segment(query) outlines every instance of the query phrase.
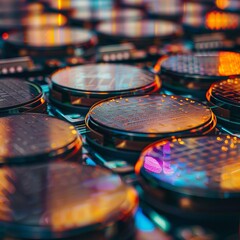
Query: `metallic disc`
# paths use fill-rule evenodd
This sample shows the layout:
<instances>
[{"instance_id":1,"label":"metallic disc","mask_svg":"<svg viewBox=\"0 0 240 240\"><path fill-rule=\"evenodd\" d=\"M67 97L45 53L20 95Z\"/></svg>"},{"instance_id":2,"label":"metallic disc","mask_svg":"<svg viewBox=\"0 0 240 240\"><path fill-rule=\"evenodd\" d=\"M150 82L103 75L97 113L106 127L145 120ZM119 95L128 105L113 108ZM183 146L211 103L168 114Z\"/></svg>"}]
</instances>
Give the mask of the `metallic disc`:
<instances>
[{"instance_id":1,"label":"metallic disc","mask_svg":"<svg viewBox=\"0 0 240 240\"><path fill-rule=\"evenodd\" d=\"M192 138L185 138L168 141L157 142L151 145L144 150L140 157L137 170L140 174L146 177L151 182L155 182L158 187L193 196L224 198L228 198L232 195L240 196L239 174L240 158L240 140L239 138L226 135L221 135L219 136L208 136Z\"/></svg>"},{"instance_id":2,"label":"metallic disc","mask_svg":"<svg viewBox=\"0 0 240 240\"><path fill-rule=\"evenodd\" d=\"M46 48L63 47L75 45L79 46L80 45L84 45L88 43L93 39L95 35L91 32L87 30L65 27L47 27L43 28L35 28L27 29L24 31L20 31L13 33L9 34L9 38L5 41L17 46L22 46L40 48Z\"/></svg>"},{"instance_id":3,"label":"metallic disc","mask_svg":"<svg viewBox=\"0 0 240 240\"><path fill-rule=\"evenodd\" d=\"M104 128L123 132L123 134L133 133L133 134L160 134L182 132L199 127L211 121L213 116L211 110L206 106L193 100L181 97L161 95L147 95L143 96L117 98L104 101L101 102L92 107L86 118Z\"/></svg>"},{"instance_id":4,"label":"metallic disc","mask_svg":"<svg viewBox=\"0 0 240 240\"><path fill-rule=\"evenodd\" d=\"M63 26L67 24L67 19L64 15L60 14L52 13L40 13L38 14L27 14L24 16L18 17L20 16L13 17L9 17L1 19L0 20L0 29L7 30L15 29L19 29L29 27L33 28L38 27L38 28L47 27L58 27Z\"/></svg>"},{"instance_id":5,"label":"metallic disc","mask_svg":"<svg viewBox=\"0 0 240 240\"><path fill-rule=\"evenodd\" d=\"M226 103L228 103L240 108L240 79L229 79L220 82L214 83L211 87L209 91L212 96L213 97L222 101Z\"/></svg>"},{"instance_id":6,"label":"metallic disc","mask_svg":"<svg viewBox=\"0 0 240 240\"><path fill-rule=\"evenodd\" d=\"M1 143L0 148L0 162L12 163L16 163L24 161L35 161L42 157L42 160L47 157L50 159L60 155L67 151L73 151L73 149L80 149L82 144L80 137L74 127L70 124L61 120L42 114L25 114L21 115L14 115L0 118L0 133L1 131L0 140Z\"/></svg>"},{"instance_id":7,"label":"metallic disc","mask_svg":"<svg viewBox=\"0 0 240 240\"><path fill-rule=\"evenodd\" d=\"M218 80L225 79L227 77L240 74L240 54L235 52L223 52L209 52L197 53L182 55L171 56L164 61L161 66L161 72L164 74L170 74L178 76L186 77L191 78L197 78L196 81L208 81L216 79Z\"/></svg>"},{"instance_id":8,"label":"metallic disc","mask_svg":"<svg viewBox=\"0 0 240 240\"><path fill-rule=\"evenodd\" d=\"M73 20L84 21L100 21L115 20L134 19L139 19L143 17L143 12L139 10L135 9L117 9L119 8L113 9L108 9L102 8L93 10L91 9L84 9L80 8L82 9L75 9L74 13L70 16Z\"/></svg>"},{"instance_id":9,"label":"metallic disc","mask_svg":"<svg viewBox=\"0 0 240 240\"><path fill-rule=\"evenodd\" d=\"M98 27L97 26L97 31L105 35L107 35L115 37L122 37L131 39L131 38L135 39L135 38L139 39L144 38L158 38L163 39L171 37L171 36L179 34L180 30L181 30L179 26L173 22L161 20L127 20L123 21L111 21L100 23Z\"/></svg>"},{"instance_id":10,"label":"metallic disc","mask_svg":"<svg viewBox=\"0 0 240 240\"><path fill-rule=\"evenodd\" d=\"M121 181L120 177L105 169L64 162L66 163L53 163L37 165L10 167L3 167L0 169L1 195L5 200L1 207L0 225L6 235L30 239L47 239L77 236L85 232L81 239L95 239L90 237L94 231L102 230L109 227L109 221L114 227L108 233L111 238L120 232L116 233L117 229L115 222L121 221L124 217L128 217L133 214L137 204L137 199L135 191L132 188L128 187Z\"/></svg>"},{"instance_id":11,"label":"metallic disc","mask_svg":"<svg viewBox=\"0 0 240 240\"><path fill-rule=\"evenodd\" d=\"M15 79L3 79L1 80L0 81L0 113L5 110L8 109L15 108L35 101L41 98L42 96L42 92L40 88L36 85L32 83L23 80Z\"/></svg>"},{"instance_id":12,"label":"metallic disc","mask_svg":"<svg viewBox=\"0 0 240 240\"><path fill-rule=\"evenodd\" d=\"M159 79L155 75L151 73L133 66L120 64L88 64L90 65L78 66L69 68L69 67L60 70L54 73L51 78L53 84L55 85L73 90L90 93L94 93L105 94L105 95L109 92L114 92L129 91L134 90L140 88L146 88L150 85L160 85Z\"/></svg>"}]
</instances>

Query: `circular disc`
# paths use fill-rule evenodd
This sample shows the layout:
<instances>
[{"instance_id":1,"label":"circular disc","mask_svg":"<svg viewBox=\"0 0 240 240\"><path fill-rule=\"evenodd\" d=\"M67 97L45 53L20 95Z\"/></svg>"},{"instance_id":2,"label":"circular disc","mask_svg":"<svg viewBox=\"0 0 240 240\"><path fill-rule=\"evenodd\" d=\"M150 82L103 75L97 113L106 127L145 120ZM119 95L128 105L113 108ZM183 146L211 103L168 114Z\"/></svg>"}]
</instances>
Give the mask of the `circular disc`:
<instances>
[{"instance_id":1,"label":"circular disc","mask_svg":"<svg viewBox=\"0 0 240 240\"><path fill-rule=\"evenodd\" d=\"M228 103L240 108L240 79L230 79L226 80L219 82L213 84L210 89L210 93L213 97L222 101L226 103Z\"/></svg>"},{"instance_id":2,"label":"circular disc","mask_svg":"<svg viewBox=\"0 0 240 240\"><path fill-rule=\"evenodd\" d=\"M121 180L120 177L105 169L64 162L66 163L54 163L38 165L11 167L1 167L0 172L1 190L2 196L5 200L0 209L5 213L0 215L0 226L5 230L7 235L24 238L33 239L44 239L61 238L74 236L76 237L83 233L83 239L94 239L90 237L94 231L104 231L108 226L109 221L113 224L132 214L137 204L137 199L135 191L131 188L126 186ZM112 238L112 235L119 234L115 228L120 227L114 225L115 229L107 234ZM124 235L127 229L121 229ZM127 224L127 219L124 223Z\"/></svg>"},{"instance_id":3,"label":"circular disc","mask_svg":"<svg viewBox=\"0 0 240 240\"><path fill-rule=\"evenodd\" d=\"M16 108L23 105L33 102L41 98L42 96L42 92L40 88L36 85L29 82L23 80L13 79L4 79L0 80L0 113L5 110L7 109Z\"/></svg>"},{"instance_id":4,"label":"circular disc","mask_svg":"<svg viewBox=\"0 0 240 240\"><path fill-rule=\"evenodd\" d=\"M112 21L100 23L96 30L100 32L100 33L114 37L118 37L138 39L147 38L158 38L163 39L171 37L174 35L178 35L181 30L179 26L176 24L169 21L159 20L126 20L124 21Z\"/></svg>"},{"instance_id":5,"label":"circular disc","mask_svg":"<svg viewBox=\"0 0 240 240\"><path fill-rule=\"evenodd\" d=\"M60 11L63 10L69 10L78 8L85 9L92 9L92 10L96 9L100 9L102 8L107 9L113 6L114 5L114 1L112 0L95 0L91 1L87 0L83 0L79 1L80 0L74 0L62 1L59 3L58 1L52 0L45 0L45 2L49 4L50 7L56 9Z\"/></svg>"},{"instance_id":6,"label":"circular disc","mask_svg":"<svg viewBox=\"0 0 240 240\"><path fill-rule=\"evenodd\" d=\"M119 131L123 134L133 134L132 136L140 134L144 134L148 136L150 134L165 134L169 133L173 134L177 132L183 132L188 130L197 128L211 121L213 117L211 110L204 105L193 100L181 97L161 95L144 95L146 96L127 97L112 99L100 102L91 108L86 119L98 125L108 131Z\"/></svg>"},{"instance_id":7,"label":"circular disc","mask_svg":"<svg viewBox=\"0 0 240 240\"><path fill-rule=\"evenodd\" d=\"M24 114L20 115L14 115L0 118L0 133L1 131L0 140L1 143L0 148L0 162L5 163L13 163L42 160L50 159L63 154L67 151L79 150L82 144L78 134L74 127L70 124L61 120L42 114Z\"/></svg>"},{"instance_id":8,"label":"circular disc","mask_svg":"<svg viewBox=\"0 0 240 240\"><path fill-rule=\"evenodd\" d=\"M37 27L41 28L42 27L58 27L66 25L67 21L67 19L64 15L60 14L52 13L43 13L39 14L26 14L25 16L19 17L20 16L6 18L0 19L0 29L7 29L5 30L12 29L16 29L29 27L33 28Z\"/></svg>"},{"instance_id":9,"label":"circular disc","mask_svg":"<svg viewBox=\"0 0 240 240\"><path fill-rule=\"evenodd\" d=\"M156 1L151 1L149 2L145 1L145 2L147 5L147 11L151 14L158 15L156 16L166 17L170 18L175 17L182 15L183 8L181 0L167 0L169 1L162 0L158 0Z\"/></svg>"},{"instance_id":10,"label":"circular disc","mask_svg":"<svg viewBox=\"0 0 240 240\"><path fill-rule=\"evenodd\" d=\"M105 95L110 92L116 92L129 91L141 88L146 88L150 85L160 85L158 78L153 74L144 70L137 68L137 67L120 64L89 64L91 65L78 66L69 68L69 67L60 70L54 73L51 78L53 84L62 87L73 90L90 93L99 93L100 95L105 94Z\"/></svg>"},{"instance_id":11,"label":"circular disc","mask_svg":"<svg viewBox=\"0 0 240 240\"><path fill-rule=\"evenodd\" d=\"M52 48L56 47L56 48L69 46L76 45L78 46L88 44L95 36L93 33L87 30L65 27L46 27L44 28L35 28L27 29L24 31L20 31L13 33L9 34L9 38L6 41L14 45L21 46L36 48Z\"/></svg>"},{"instance_id":12,"label":"circular disc","mask_svg":"<svg viewBox=\"0 0 240 240\"><path fill-rule=\"evenodd\" d=\"M139 19L143 17L143 12L139 10L135 9L113 9L109 8L111 9L98 9L94 10L90 9L75 9L74 13L71 16L71 18L75 20L86 21L101 21L112 20L131 19Z\"/></svg>"},{"instance_id":13,"label":"circular disc","mask_svg":"<svg viewBox=\"0 0 240 240\"><path fill-rule=\"evenodd\" d=\"M240 140L239 138L226 135L222 135L218 136L205 136L201 137L177 139L170 141L160 141L153 144L146 148L141 155L138 164L137 172L138 172L151 183L155 183L158 187L193 196L211 197L220 198L229 198L233 194L240 196L239 176L240 156Z\"/></svg>"},{"instance_id":14,"label":"circular disc","mask_svg":"<svg viewBox=\"0 0 240 240\"><path fill-rule=\"evenodd\" d=\"M166 74L171 74L177 76L192 78L196 79L198 81L205 81L226 79L226 77L236 75L240 75L240 54L236 52L223 52L207 52L199 53L187 54L172 56L168 58L162 63L161 68L161 73Z\"/></svg>"}]
</instances>

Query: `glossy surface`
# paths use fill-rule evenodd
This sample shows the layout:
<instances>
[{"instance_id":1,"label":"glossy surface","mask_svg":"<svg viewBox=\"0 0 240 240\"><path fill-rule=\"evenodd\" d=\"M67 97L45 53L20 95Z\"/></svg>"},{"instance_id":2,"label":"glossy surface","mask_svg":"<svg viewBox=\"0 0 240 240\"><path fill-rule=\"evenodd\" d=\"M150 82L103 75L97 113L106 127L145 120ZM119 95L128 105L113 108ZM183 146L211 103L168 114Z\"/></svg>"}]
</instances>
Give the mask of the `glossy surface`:
<instances>
[{"instance_id":1,"label":"glossy surface","mask_svg":"<svg viewBox=\"0 0 240 240\"><path fill-rule=\"evenodd\" d=\"M0 118L0 143L1 141L0 150L0 159L10 159L18 157L27 157L44 154L47 154L52 157L56 155L60 154L64 152L64 148L69 148L76 144L81 145L78 133L72 125L59 119L53 118L43 114L26 114L22 115L16 115L5 117Z\"/></svg>"},{"instance_id":2,"label":"glossy surface","mask_svg":"<svg viewBox=\"0 0 240 240\"><path fill-rule=\"evenodd\" d=\"M178 25L169 21L159 20L140 20L130 21L126 20L126 21L115 21L104 22L100 24L97 28L97 30L101 33L114 36L117 36L133 38L158 37L162 37L163 38L171 36L177 34L179 34L180 28Z\"/></svg>"},{"instance_id":3,"label":"glossy surface","mask_svg":"<svg viewBox=\"0 0 240 240\"><path fill-rule=\"evenodd\" d=\"M76 0L46 0L47 3L53 8L60 10L65 10L77 8L88 9L99 9L104 8L106 9L111 7L112 5L113 7L113 0L95 0L91 1L87 0L80 0L82 1Z\"/></svg>"},{"instance_id":4,"label":"glossy surface","mask_svg":"<svg viewBox=\"0 0 240 240\"><path fill-rule=\"evenodd\" d=\"M209 94L215 98L221 100L230 104L233 104L239 107L240 107L240 79L230 79L216 83L213 84L209 90Z\"/></svg>"},{"instance_id":5,"label":"glossy surface","mask_svg":"<svg viewBox=\"0 0 240 240\"><path fill-rule=\"evenodd\" d=\"M198 76L205 77L218 77L236 75L240 75L240 54L233 52L205 52L201 53L198 53L172 56L168 58L163 62L161 66L161 70L165 73L169 72L170 73L177 74L186 75L190 77Z\"/></svg>"},{"instance_id":6,"label":"glossy surface","mask_svg":"<svg viewBox=\"0 0 240 240\"><path fill-rule=\"evenodd\" d=\"M62 26L66 25L67 21L67 19L64 15L60 14L50 13L42 13L40 14L26 14L25 16L19 17L13 18L15 17L8 18L4 18L0 20L0 28L5 28L3 29L10 28L8 29L14 28L33 27L42 27L53 26L51 27L58 26Z\"/></svg>"},{"instance_id":7,"label":"glossy surface","mask_svg":"<svg viewBox=\"0 0 240 240\"><path fill-rule=\"evenodd\" d=\"M23 80L11 79L2 79L0 82L0 111L7 108L11 108L20 106L36 100L40 98L42 96L42 92L40 88L37 86L29 82Z\"/></svg>"},{"instance_id":8,"label":"glossy surface","mask_svg":"<svg viewBox=\"0 0 240 240\"><path fill-rule=\"evenodd\" d=\"M212 113L210 109L204 105L195 101L181 97L161 95L146 95L144 96L126 98L128 97L119 98L103 101L91 108L88 116L92 121L105 127L117 130L139 133L171 133L189 130L209 122L212 118Z\"/></svg>"},{"instance_id":9,"label":"glossy surface","mask_svg":"<svg viewBox=\"0 0 240 240\"><path fill-rule=\"evenodd\" d=\"M143 15L142 11L134 9L105 9L103 8L94 10L90 9L85 9L79 8L81 9L75 9L74 13L71 16L72 19L87 21L87 20L92 21L101 21L119 19L138 19L142 17L143 17Z\"/></svg>"},{"instance_id":10,"label":"glossy surface","mask_svg":"<svg viewBox=\"0 0 240 240\"><path fill-rule=\"evenodd\" d=\"M193 138L185 138L168 141L157 142L151 145L144 150L140 157L140 159L136 166L136 172L146 177L151 182L155 182L160 187L172 190L176 192L197 196L218 197L228 198L232 194L238 194L240 197L240 184L239 186L240 177L239 173L240 167L240 139L236 137L225 135L220 136L208 136Z\"/></svg>"},{"instance_id":11,"label":"glossy surface","mask_svg":"<svg viewBox=\"0 0 240 240\"><path fill-rule=\"evenodd\" d=\"M70 45L79 45L88 43L94 36L93 33L89 32L88 30L80 29L65 27L61 28L59 27L53 28L55 27L47 27L43 28L35 28L27 29L24 31L20 31L15 33L9 34L9 39L8 37L7 41L13 44L20 45L25 45L33 47L60 47Z\"/></svg>"},{"instance_id":12,"label":"glossy surface","mask_svg":"<svg viewBox=\"0 0 240 240\"><path fill-rule=\"evenodd\" d=\"M0 226L5 226L7 231L10 227L16 231L9 234L20 237L28 236L32 237L41 236L63 237L65 235L76 235L81 232L84 227L90 227L95 224L99 224L104 227L107 227L106 221L109 223L117 221L126 215L131 214L137 204L137 200L136 193L122 182L119 176L107 170L96 167L86 166L70 163L53 163L47 164L17 167L2 167L0 170L0 178L1 184L0 189L1 197L5 199L1 206ZM84 233L95 230L90 228L86 228ZM71 233L71 229L76 231Z\"/></svg>"},{"instance_id":13,"label":"glossy surface","mask_svg":"<svg viewBox=\"0 0 240 240\"><path fill-rule=\"evenodd\" d=\"M119 64L92 64L88 65L73 67L68 67L58 71L52 75L51 79L54 84L64 87L76 90L94 92L100 92L104 93L108 92L123 91L139 88L154 84L156 85L160 85L158 77L155 76L150 72L145 71L136 67L127 65Z\"/></svg>"}]
</instances>

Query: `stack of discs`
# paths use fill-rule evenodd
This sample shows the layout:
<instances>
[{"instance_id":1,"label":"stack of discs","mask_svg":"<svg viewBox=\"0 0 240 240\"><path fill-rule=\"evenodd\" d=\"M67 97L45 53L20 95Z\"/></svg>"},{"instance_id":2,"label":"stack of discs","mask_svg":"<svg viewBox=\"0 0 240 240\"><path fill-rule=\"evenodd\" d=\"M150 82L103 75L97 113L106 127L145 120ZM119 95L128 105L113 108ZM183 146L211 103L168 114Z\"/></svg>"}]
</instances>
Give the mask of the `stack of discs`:
<instances>
[{"instance_id":1,"label":"stack of discs","mask_svg":"<svg viewBox=\"0 0 240 240\"><path fill-rule=\"evenodd\" d=\"M223 135L219 136L214 136L190 137L178 139L161 141L156 142L146 148L142 153L135 167L136 171L140 178L140 183L143 189L143 193L142 197L144 201L155 209L161 214L165 213L166 218L171 222L173 229L177 226L198 225L205 227L220 235L214 239L229 239L226 237L238 232L238 227L240 208L239 202L240 198L239 172L240 160L240 139L236 137L232 137L228 135Z\"/></svg>"},{"instance_id":2,"label":"stack of discs","mask_svg":"<svg viewBox=\"0 0 240 240\"><path fill-rule=\"evenodd\" d=\"M96 30L99 34L99 39L104 43L117 43L130 42L134 44L138 47L142 47L146 48L152 45L160 45L167 41L169 41L175 38L180 36L182 34L182 30L180 26L170 21L162 20L150 20L144 19L146 20L135 20L113 21L109 21L103 22L98 25Z\"/></svg>"},{"instance_id":3,"label":"stack of discs","mask_svg":"<svg viewBox=\"0 0 240 240\"><path fill-rule=\"evenodd\" d=\"M216 124L216 120L211 110L206 106L190 99L186 99L182 97L161 95L147 95L143 96L138 96L114 98L102 101L92 107L86 117L86 126L91 131L87 133L87 141L97 150L103 154L107 154L118 158L124 158L124 160L133 161L138 157L142 149L155 140L169 137L190 136L207 134L213 130Z\"/></svg>"},{"instance_id":4,"label":"stack of discs","mask_svg":"<svg viewBox=\"0 0 240 240\"><path fill-rule=\"evenodd\" d=\"M11 79L5 78L7 79L1 79L0 84L0 117L8 115L15 114L23 112L37 112L42 113L46 112L47 108L46 103L43 92L42 93L41 87L33 83L18 79Z\"/></svg>"},{"instance_id":5,"label":"stack of discs","mask_svg":"<svg viewBox=\"0 0 240 240\"><path fill-rule=\"evenodd\" d=\"M23 56L30 55L33 57L58 57L72 55L78 55L82 54L87 50L89 50L95 47L97 43L97 39L95 35L91 32L87 30L68 27L46 27L42 28L29 28L23 31L17 31L9 34L8 38L5 39L6 51L6 55L15 56Z\"/></svg>"},{"instance_id":6,"label":"stack of discs","mask_svg":"<svg viewBox=\"0 0 240 240\"><path fill-rule=\"evenodd\" d=\"M22 240L25 239L70 239L68 240L79 239L87 240L98 239L106 240L113 239L133 239L134 231L134 223L133 218L137 204L137 198L135 190L127 186L121 181L120 177L105 169L94 167L84 166L74 163L53 163L25 166L13 166L0 168L1 196L6 200L1 204L0 229L2 239Z\"/></svg>"},{"instance_id":7,"label":"stack of discs","mask_svg":"<svg viewBox=\"0 0 240 240\"><path fill-rule=\"evenodd\" d=\"M9 116L0 118L0 133L1 131L0 140L1 143L0 148L0 164L11 164L34 163L46 161L59 161L72 160L80 161L82 156L82 141L76 130L71 124L44 114L28 113L30 114L22 114Z\"/></svg>"},{"instance_id":8,"label":"stack of discs","mask_svg":"<svg viewBox=\"0 0 240 240\"><path fill-rule=\"evenodd\" d=\"M52 74L51 78L50 97L51 102L55 105L66 110L87 112L93 104L99 101L113 96L132 95L137 95L156 92L162 86L158 76L155 75L150 72L132 66L120 64L89 64L89 65L70 67L64 68Z\"/></svg>"},{"instance_id":9,"label":"stack of discs","mask_svg":"<svg viewBox=\"0 0 240 240\"><path fill-rule=\"evenodd\" d=\"M166 88L172 92L184 95L185 94L189 94L194 97L201 99L205 99L206 92L212 83L220 80L227 79L232 76L240 75L240 54L233 52L221 52L201 52L189 54L183 54L179 55L171 56L161 63L161 74L160 74L163 84Z\"/></svg>"},{"instance_id":10,"label":"stack of discs","mask_svg":"<svg viewBox=\"0 0 240 240\"><path fill-rule=\"evenodd\" d=\"M225 126L229 129L231 129L240 133L240 79L227 79L229 80L225 80L215 83L213 83L209 89L206 95L208 101L212 109L212 110L216 115L219 121L218 122Z\"/></svg>"}]
</instances>

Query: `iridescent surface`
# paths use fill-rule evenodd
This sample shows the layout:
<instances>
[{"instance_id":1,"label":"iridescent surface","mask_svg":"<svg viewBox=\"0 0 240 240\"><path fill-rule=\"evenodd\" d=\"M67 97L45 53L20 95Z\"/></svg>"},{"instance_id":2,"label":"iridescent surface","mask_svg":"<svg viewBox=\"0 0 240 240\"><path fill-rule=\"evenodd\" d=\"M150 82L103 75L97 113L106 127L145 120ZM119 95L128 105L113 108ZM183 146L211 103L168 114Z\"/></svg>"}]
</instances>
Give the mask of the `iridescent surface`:
<instances>
[{"instance_id":1,"label":"iridescent surface","mask_svg":"<svg viewBox=\"0 0 240 240\"><path fill-rule=\"evenodd\" d=\"M91 119L93 121L105 127L125 131L141 133L165 133L183 131L195 128L208 122L212 117L212 113L210 109L204 105L193 100L181 97L161 95L144 95L146 96L132 97L126 97L113 99L102 102L94 106L90 111L88 115Z\"/></svg>"},{"instance_id":2,"label":"iridescent surface","mask_svg":"<svg viewBox=\"0 0 240 240\"><path fill-rule=\"evenodd\" d=\"M155 182L158 186L178 192L198 196L223 196L222 193L240 193L240 140L239 138L227 135L222 135L220 136L208 136L193 138L189 138L175 139L171 141L167 141L157 142L147 147L141 155L139 161L136 166L136 171L146 177L151 182Z\"/></svg>"},{"instance_id":3,"label":"iridescent surface","mask_svg":"<svg viewBox=\"0 0 240 240\"><path fill-rule=\"evenodd\" d=\"M134 38L155 37L168 37L175 34L178 34L180 30L180 27L174 23L170 22L171 21L157 20L134 20L136 21L130 20L125 20L127 21L123 21L117 22L119 21L104 22L100 24L97 28L98 31L102 33L114 36L118 36Z\"/></svg>"},{"instance_id":4,"label":"iridescent surface","mask_svg":"<svg viewBox=\"0 0 240 240\"><path fill-rule=\"evenodd\" d=\"M0 82L0 110L6 108L16 107L20 105L25 104L31 101L37 100L42 94L41 89L30 83L23 80L11 79L2 79Z\"/></svg>"},{"instance_id":5,"label":"iridescent surface","mask_svg":"<svg viewBox=\"0 0 240 240\"><path fill-rule=\"evenodd\" d=\"M93 34L87 30L65 27L47 27L43 28L36 28L26 29L25 31L21 31L10 34L9 33L9 38L6 40L14 44L26 45L34 47L59 47L69 45L79 44L83 44L89 42L93 36Z\"/></svg>"},{"instance_id":6,"label":"iridescent surface","mask_svg":"<svg viewBox=\"0 0 240 240\"><path fill-rule=\"evenodd\" d=\"M119 176L107 170L96 167L86 166L70 163L54 163L48 164L13 167L2 167L0 170L0 179L1 183L0 190L0 195L4 200L1 205L0 225L5 223L6 229L9 226L15 227L11 224L18 224L18 229L29 227L17 235L36 234L37 231L50 232L62 232L73 229L78 229L86 226L90 226L97 223L102 224L108 220L116 221L125 214L129 214L136 206L137 202L136 194L131 188L124 185Z\"/></svg>"},{"instance_id":7,"label":"iridescent surface","mask_svg":"<svg viewBox=\"0 0 240 240\"><path fill-rule=\"evenodd\" d=\"M48 116L43 114L25 114L23 115L16 115L5 117L0 118L0 143L0 159L19 157L27 157L36 155L41 154L49 154L52 156L62 153L63 149L72 144L80 141L78 134L74 127L70 124L61 120L54 118Z\"/></svg>"},{"instance_id":8,"label":"iridescent surface","mask_svg":"<svg viewBox=\"0 0 240 240\"><path fill-rule=\"evenodd\" d=\"M196 75L204 77L209 76L217 77L226 76L236 75L240 74L240 54L233 52L223 52L209 52L197 53L182 55L171 56L164 61L161 66L162 71L174 73L179 74L186 74L189 76L196 76Z\"/></svg>"},{"instance_id":9,"label":"iridescent surface","mask_svg":"<svg viewBox=\"0 0 240 240\"><path fill-rule=\"evenodd\" d=\"M61 86L77 90L90 91L88 92L101 91L114 91L129 90L146 86L154 83L159 81L157 76L156 77L151 73L138 68L137 67L120 64L89 64L91 65L77 66L78 67L65 68L54 73L51 78L53 83Z\"/></svg>"}]
</instances>

